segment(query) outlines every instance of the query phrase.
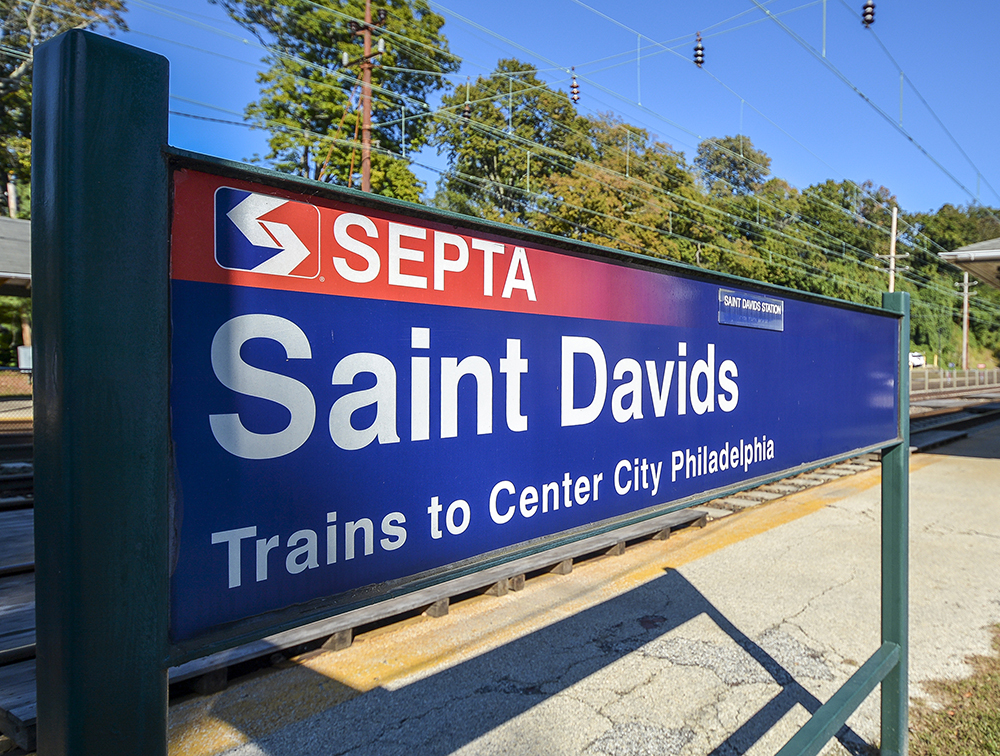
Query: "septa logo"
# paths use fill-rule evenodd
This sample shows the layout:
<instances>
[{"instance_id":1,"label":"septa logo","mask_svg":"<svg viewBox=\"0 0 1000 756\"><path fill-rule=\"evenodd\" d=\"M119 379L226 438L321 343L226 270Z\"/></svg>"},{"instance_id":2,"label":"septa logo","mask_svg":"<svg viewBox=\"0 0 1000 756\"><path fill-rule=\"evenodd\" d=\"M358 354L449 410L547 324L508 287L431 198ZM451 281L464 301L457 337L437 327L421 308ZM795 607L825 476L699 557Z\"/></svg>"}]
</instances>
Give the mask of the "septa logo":
<instances>
[{"instance_id":1,"label":"septa logo","mask_svg":"<svg viewBox=\"0 0 1000 756\"><path fill-rule=\"evenodd\" d=\"M320 271L319 238L319 210L313 205L221 186L215 193L215 260L224 269L249 271L271 275L305 278L316 278Z\"/></svg>"}]
</instances>

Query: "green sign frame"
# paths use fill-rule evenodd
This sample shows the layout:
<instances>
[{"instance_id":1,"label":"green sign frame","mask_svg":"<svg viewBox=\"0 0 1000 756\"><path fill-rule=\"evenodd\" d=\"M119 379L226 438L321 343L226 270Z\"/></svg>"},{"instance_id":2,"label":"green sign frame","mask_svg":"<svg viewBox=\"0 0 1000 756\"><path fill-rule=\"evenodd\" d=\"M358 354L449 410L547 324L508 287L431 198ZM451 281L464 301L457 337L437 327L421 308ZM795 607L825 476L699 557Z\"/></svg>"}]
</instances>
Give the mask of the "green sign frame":
<instances>
[{"instance_id":1,"label":"green sign frame","mask_svg":"<svg viewBox=\"0 0 1000 756\"><path fill-rule=\"evenodd\" d=\"M35 310L35 432L38 751L55 756L109 752L150 756L167 754L168 667L176 659L168 635L172 543L169 400L169 246L168 63L163 57L77 29L49 41L36 50L34 81L32 244ZM899 321L899 438L882 450L882 646L780 751L781 756L816 754L881 681L882 754L907 753L909 374L907 367L909 294L883 294L883 310Z\"/></svg>"}]
</instances>

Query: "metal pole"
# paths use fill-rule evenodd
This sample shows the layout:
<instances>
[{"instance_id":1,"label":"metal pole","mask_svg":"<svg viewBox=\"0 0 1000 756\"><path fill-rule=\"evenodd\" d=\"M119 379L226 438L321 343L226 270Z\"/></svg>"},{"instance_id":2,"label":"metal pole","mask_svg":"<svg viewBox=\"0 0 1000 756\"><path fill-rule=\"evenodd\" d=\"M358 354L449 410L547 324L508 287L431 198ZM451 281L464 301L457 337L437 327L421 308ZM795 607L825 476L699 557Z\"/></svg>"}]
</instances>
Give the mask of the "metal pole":
<instances>
[{"instance_id":1,"label":"metal pole","mask_svg":"<svg viewBox=\"0 0 1000 756\"><path fill-rule=\"evenodd\" d=\"M526 190L529 195L530 193L530 161L531 153L529 150L527 153L526 185Z\"/></svg>"},{"instance_id":2,"label":"metal pole","mask_svg":"<svg viewBox=\"0 0 1000 756\"><path fill-rule=\"evenodd\" d=\"M640 67L641 39L641 35L637 35L637 105L641 106L641 90Z\"/></svg>"},{"instance_id":3,"label":"metal pole","mask_svg":"<svg viewBox=\"0 0 1000 756\"><path fill-rule=\"evenodd\" d=\"M900 73L900 108L899 125L902 126L903 124L903 106L904 84L904 75L902 71Z\"/></svg>"},{"instance_id":4,"label":"metal pole","mask_svg":"<svg viewBox=\"0 0 1000 756\"><path fill-rule=\"evenodd\" d=\"M745 102L741 97L740 116L740 126L739 130L740 144L740 152L741 158L744 158L743 139L743 124L744 106Z\"/></svg>"},{"instance_id":5,"label":"metal pole","mask_svg":"<svg viewBox=\"0 0 1000 756\"><path fill-rule=\"evenodd\" d=\"M401 137L402 156L405 160L406 156L406 136L405 127L406 113L405 100L402 104Z\"/></svg>"},{"instance_id":6,"label":"metal pole","mask_svg":"<svg viewBox=\"0 0 1000 756\"><path fill-rule=\"evenodd\" d=\"M361 169L362 177L362 191L371 192L371 174L370 155L371 133L371 73L372 67L371 58L371 0L365 0L365 24L363 32L363 57L361 62L362 78L362 100L363 104Z\"/></svg>"},{"instance_id":7,"label":"metal pole","mask_svg":"<svg viewBox=\"0 0 1000 756\"><path fill-rule=\"evenodd\" d=\"M38 752L50 756L109 753L139 756L166 755L168 621L169 617L169 322L168 171L161 148L167 144L168 63L165 58L89 32L74 29L37 47L33 80L32 259L35 338L34 433Z\"/></svg>"},{"instance_id":8,"label":"metal pole","mask_svg":"<svg viewBox=\"0 0 1000 756\"><path fill-rule=\"evenodd\" d=\"M13 175L8 175L6 187L9 217L16 218L18 214L16 188Z\"/></svg>"},{"instance_id":9,"label":"metal pole","mask_svg":"<svg viewBox=\"0 0 1000 756\"><path fill-rule=\"evenodd\" d=\"M962 324L963 328L962 333L962 370L968 370L968 335L969 313L969 274L967 270L963 274L963 307Z\"/></svg>"},{"instance_id":10,"label":"metal pole","mask_svg":"<svg viewBox=\"0 0 1000 756\"><path fill-rule=\"evenodd\" d=\"M889 293L895 292L895 258L897 227L897 208L895 205L892 210L889 262Z\"/></svg>"},{"instance_id":11,"label":"metal pole","mask_svg":"<svg viewBox=\"0 0 1000 756\"><path fill-rule=\"evenodd\" d=\"M823 13L822 36L822 56L826 58L826 47L827 25L827 0L823 0Z\"/></svg>"},{"instance_id":12,"label":"metal pole","mask_svg":"<svg viewBox=\"0 0 1000 756\"><path fill-rule=\"evenodd\" d=\"M883 309L900 316L897 384L899 411L898 420L900 442L882 450L881 609L882 643L890 642L900 646L899 664L883 679L881 690L881 753L885 756L906 756L908 744L908 540L909 424L909 372L908 367L910 298L907 292L883 294Z\"/></svg>"}]
</instances>

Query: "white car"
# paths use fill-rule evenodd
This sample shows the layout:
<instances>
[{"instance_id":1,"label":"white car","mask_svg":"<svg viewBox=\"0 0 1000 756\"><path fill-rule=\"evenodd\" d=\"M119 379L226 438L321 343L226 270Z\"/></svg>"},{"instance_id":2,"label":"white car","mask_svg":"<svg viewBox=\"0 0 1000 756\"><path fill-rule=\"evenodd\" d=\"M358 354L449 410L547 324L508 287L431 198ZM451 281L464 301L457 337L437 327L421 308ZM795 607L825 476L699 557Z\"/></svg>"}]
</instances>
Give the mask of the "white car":
<instances>
[{"instance_id":1,"label":"white car","mask_svg":"<svg viewBox=\"0 0 1000 756\"><path fill-rule=\"evenodd\" d=\"M919 352L909 352L909 365L911 368L918 367L922 367L926 366L926 359L924 354Z\"/></svg>"}]
</instances>

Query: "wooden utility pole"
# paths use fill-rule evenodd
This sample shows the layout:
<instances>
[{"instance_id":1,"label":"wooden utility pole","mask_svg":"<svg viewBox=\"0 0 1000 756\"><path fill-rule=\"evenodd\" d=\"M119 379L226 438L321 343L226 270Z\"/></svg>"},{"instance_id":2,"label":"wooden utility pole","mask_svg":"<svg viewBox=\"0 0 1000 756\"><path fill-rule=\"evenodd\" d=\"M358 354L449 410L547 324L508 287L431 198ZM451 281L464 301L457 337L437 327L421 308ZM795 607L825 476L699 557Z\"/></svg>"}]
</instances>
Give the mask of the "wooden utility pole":
<instances>
[{"instance_id":1,"label":"wooden utility pole","mask_svg":"<svg viewBox=\"0 0 1000 756\"><path fill-rule=\"evenodd\" d=\"M16 218L18 213L16 191L13 175L9 175L7 179L6 189L7 195L9 217Z\"/></svg>"},{"instance_id":2,"label":"wooden utility pole","mask_svg":"<svg viewBox=\"0 0 1000 756\"><path fill-rule=\"evenodd\" d=\"M371 73L374 66L372 59L385 52L384 39L380 39L377 49L373 50L372 41L372 32L375 27L384 25L388 12L384 9L379 10L377 24L373 24L372 19L371 0L366 0L364 24L351 20L348 25L352 35L363 37L363 54L357 60L349 61L347 52L343 53L343 67L347 67L359 62L361 67L362 135L362 156L361 161L362 191L371 192Z\"/></svg>"},{"instance_id":3,"label":"wooden utility pole","mask_svg":"<svg viewBox=\"0 0 1000 756\"><path fill-rule=\"evenodd\" d=\"M888 291L891 293L895 291L896 253L897 219L897 207L893 206L892 210L889 261L889 286Z\"/></svg>"},{"instance_id":4,"label":"wooden utility pole","mask_svg":"<svg viewBox=\"0 0 1000 756\"><path fill-rule=\"evenodd\" d=\"M370 160L371 126L371 54L372 50L371 39L372 20L371 11L371 0L365 0L365 21L363 29L363 56L361 61L362 81L362 101L363 105L362 124L362 152L361 163L362 183L361 187L363 192L370 192L371 167Z\"/></svg>"},{"instance_id":5,"label":"wooden utility pole","mask_svg":"<svg viewBox=\"0 0 1000 756\"><path fill-rule=\"evenodd\" d=\"M967 371L969 362L968 357L969 346L968 337L969 315L969 297L977 292L970 292L970 287L978 285L978 281L970 282L968 270L963 273L963 282L954 284L962 287L963 304L962 327L962 369Z\"/></svg>"},{"instance_id":6,"label":"wooden utility pole","mask_svg":"<svg viewBox=\"0 0 1000 756\"><path fill-rule=\"evenodd\" d=\"M892 211L889 250L889 255L874 255L880 259L888 259L889 263L889 274L888 291L892 294L895 290L895 279L897 271L902 272L909 269L908 267L901 267L897 268L896 262L898 258L910 257L908 253L901 254L897 255L896 251L898 207L893 206Z\"/></svg>"}]
</instances>

